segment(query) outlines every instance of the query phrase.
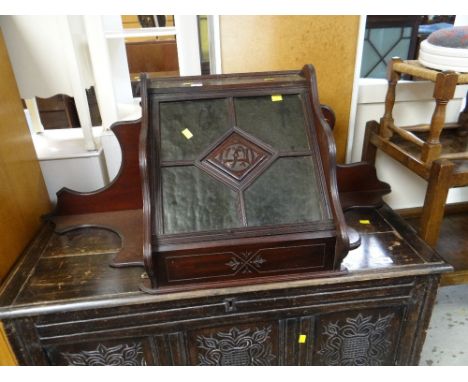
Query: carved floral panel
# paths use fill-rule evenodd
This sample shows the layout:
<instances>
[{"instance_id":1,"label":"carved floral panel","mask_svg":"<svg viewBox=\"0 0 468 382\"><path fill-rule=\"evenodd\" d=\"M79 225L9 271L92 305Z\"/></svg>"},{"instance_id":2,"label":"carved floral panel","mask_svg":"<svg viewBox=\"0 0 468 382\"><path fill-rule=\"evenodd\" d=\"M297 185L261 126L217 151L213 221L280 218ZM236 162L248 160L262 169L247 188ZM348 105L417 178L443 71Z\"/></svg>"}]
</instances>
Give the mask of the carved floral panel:
<instances>
[{"instance_id":1,"label":"carved floral panel","mask_svg":"<svg viewBox=\"0 0 468 382\"><path fill-rule=\"evenodd\" d=\"M75 353L61 353L70 367L71 366L146 366L146 364L141 343L135 343L131 344L122 344L110 347L99 344L95 350L87 351L83 351Z\"/></svg>"},{"instance_id":2,"label":"carved floral panel","mask_svg":"<svg viewBox=\"0 0 468 382\"><path fill-rule=\"evenodd\" d=\"M323 343L318 353L322 358L323 364L335 366L337 365L358 366L378 366L383 364L390 350L392 343L390 339L391 333L390 328L394 313L382 317L364 316L360 314L353 318L347 318L345 323L337 322L329 323L323 327L323 335L326 339Z\"/></svg>"},{"instance_id":3,"label":"carved floral panel","mask_svg":"<svg viewBox=\"0 0 468 382\"><path fill-rule=\"evenodd\" d=\"M265 328L252 330L248 328L243 330L235 327L226 332L221 331L210 337L199 335L197 337L198 357L199 365L214 366L252 366L256 365L269 366L276 357L272 352L271 337L270 339L271 325Z\"/></svg>"}]
</instances>

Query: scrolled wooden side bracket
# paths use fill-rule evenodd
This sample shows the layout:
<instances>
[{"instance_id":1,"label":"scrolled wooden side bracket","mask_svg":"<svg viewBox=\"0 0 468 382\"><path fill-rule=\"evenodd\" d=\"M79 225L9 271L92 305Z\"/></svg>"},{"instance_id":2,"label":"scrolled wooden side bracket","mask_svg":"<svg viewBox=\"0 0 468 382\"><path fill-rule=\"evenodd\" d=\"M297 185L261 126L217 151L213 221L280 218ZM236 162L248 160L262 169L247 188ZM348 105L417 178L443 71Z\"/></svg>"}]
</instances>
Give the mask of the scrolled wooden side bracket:
<instances>
[{"instance_id":1,"label":"scrolled wooden side bracket","mask_svg":"<svg viewBox=\"0 0 468 382\"><path fill-rule=\"evenodd\" d=\"M65 188L57 192L57 204L53 213L45 217L45 219L54 222L57 234L72 229L87 227L105 227L119 234L122 238L122 248L111 265L116 267L129 266L143 266L143 213L142 186L139 159L139 143L141 127L141 120L126 122L115 123L111 128L118 140L122 151L122 162L120 170L115 179L108 185L98 190L90 192L78 192Z\"/></svg>"}]
</instances>

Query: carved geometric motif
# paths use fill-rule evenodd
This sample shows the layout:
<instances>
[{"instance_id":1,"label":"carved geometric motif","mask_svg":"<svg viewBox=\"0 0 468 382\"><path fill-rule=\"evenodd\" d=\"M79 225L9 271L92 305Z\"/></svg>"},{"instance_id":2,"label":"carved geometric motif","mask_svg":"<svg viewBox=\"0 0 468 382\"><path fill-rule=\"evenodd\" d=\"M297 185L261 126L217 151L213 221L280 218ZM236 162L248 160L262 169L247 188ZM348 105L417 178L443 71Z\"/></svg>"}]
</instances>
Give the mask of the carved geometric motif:
<instances>
[{"instance_id":1,"label":"carved geometric motif","mask_svg":"<svg viewBox=\"0 0 468 382\"><path fill-rule=\"evenodd\" d=\"M97 346L96 350L88 351L82 351L78 353L61 353L70 366L146 366L141 343L136 343L132 344L123 344L112 347L107 347L101 344Z\"/></svg>"},{"instance_id":2,"label":"carved geometric motif","mask_svg":"<svg viewBox=\"0 0 468 382\"><path fill-rule=\"evenodd\" d=\"M262 256L254 253L245 251L239 254L235 254L231 259L226 265L232 269L233 271L243 273L241 274L246 274L254 272L256 273L266 261Z\"/></svg>"},{"instance_id":3,"label":"carved geometric motif","mask_svg":"<svg viewBox=\"0 0 468 382\"><path fill-rule=\"evenodd\" d=\"M270 366L275 357L272 353L270 338L271 326L261 330L257 329L250 333L252 329L246 329L242 331L235 327L230 329L228 333L223 332L219 332L213 337L197 336L198 347L201 351L198 355L199 365L212 366L252 366L256 365L263 366Z\"/></svg>"},{"instance_id":4,"label":"carved geometric motif","mask_svg":"<svg viewBox=\"0 0 468 382\"><path fill-rule=\"evenodd\" d=\"M233 178L237 181L240 181L257 166L266 159L273 155L266 150L234 131L203 159L201 163L208 169L213 167L220 170ZM207 164L212 166L206 166Z\"/></svg>"},{"instance_id":5,"label":"carved geometric motif","mask_svg":"<svg viewBox=\"0 0 468 382\"><path fill-rule=\"evenodd\" d=\"M323 356L325 364L333 366L341 365L352 366L378 366L382 364L391 344L389 338L390 332L388 329L394 314L390 314L384 317L379 317L374 321L372 316L363 317L360 313L354 318L347 318L344 326L337 323L329 323L324 329L323 334L328 337L317 354Z\"/></svg>"}]
</instances>

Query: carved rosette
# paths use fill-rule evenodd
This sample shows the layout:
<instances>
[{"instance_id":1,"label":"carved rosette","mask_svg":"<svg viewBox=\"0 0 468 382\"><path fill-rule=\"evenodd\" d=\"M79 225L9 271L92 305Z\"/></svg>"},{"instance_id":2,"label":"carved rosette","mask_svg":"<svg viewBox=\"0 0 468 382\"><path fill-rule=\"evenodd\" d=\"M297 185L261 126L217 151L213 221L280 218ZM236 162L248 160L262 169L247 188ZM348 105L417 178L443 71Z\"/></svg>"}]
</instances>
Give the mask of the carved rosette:
<instances>
[{"instance_id":1,"label":"carved rosette","mask_svg":"<svg viewBox=\"0 0 468 382\"><path fill-rule=\"evenodd\" d=\"M235 179L240 180L263 160L271 155L265 150L249 140L237 133L233 133L228 137L216 148L212 152L206 156L205 161L210 162Z\"/></svg>"},{"instance_id":2,"label":"carved rosette","mask_svg":"<svg viewBox=\"0 0 468 382\"><path fill-rule=\"evenodd\" d=\"M274 150L270 147L243 132L237 128L230 132L227 136L223 137L209 153L203 155L199 162L200 167L205 171L217 177L221 176L225 180L235 187L241 187L247 179L247 175L258 176L265 168L265 164L274 160L275 156Z\"/></svg>"},{"instance_id":3,"label":"carved rosette","mask_svg":"<svg viewBox=\"0 0 468 382\"><path fill-rule=\"evenodd\" d=\"M231 268L234 272L238 272L244 274L252 273L256 273L266 261L261 255L250 252L242 252L242 253L234 255L231 259L226 265Z\"/></svg>"},{"instance_id":4,"label":"carved rosette","mask_svg":"<svg viewBox=\"0 0 468 382\"><path fill-rule=\"evenodd\" d=\"M141 343L136 343L132 344L123 344L112 347L107 347L101 344L97 346L96 350L88 351L83 351L76 353L61 353L70 366L146 366Z\"/></svg>"},{"instance_id":5,"label":"carved rosette","mask_svg":"<svg viewBox=\"0 0 468 382\"><path fill-rule=\"evenodd\" d=\"M251 334L251 329L241 330L237 328L233 328L227 333L219 332L213 337L197 336L198 349L202 351L198 355L199 365L212 366L252 366L256 365L263 366L269 366L276 357L272 354L270 338L271 326L263 329L256 329Z\"/></svg>"},{"instance_id":6,"label":"carved rosette","mask_svg":"<svg viewBox=\"0 0 468 382\"><path fill-rule=\"evenodd\" d=\"M345 325L339 325L339 323L329 323L324 329L323 334L328 337L317 354L323 356L325 364L333 366L341 365L352 366L380 366L389 350L391 343L388 338L390 333L388 329L394 314L390 314L384 317L378 317L375 321L372 316L365 317L359 314L354 318L347 318Z\"/></svg>"}]
</instances>

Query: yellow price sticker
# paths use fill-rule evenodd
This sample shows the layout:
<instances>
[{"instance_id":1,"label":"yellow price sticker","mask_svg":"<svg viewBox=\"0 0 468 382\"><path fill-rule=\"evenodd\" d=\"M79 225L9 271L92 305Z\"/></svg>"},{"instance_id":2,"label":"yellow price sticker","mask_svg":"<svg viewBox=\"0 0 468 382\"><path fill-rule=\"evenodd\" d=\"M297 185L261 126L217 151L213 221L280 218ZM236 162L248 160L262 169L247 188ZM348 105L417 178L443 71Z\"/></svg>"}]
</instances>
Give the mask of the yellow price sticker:
<instances>
[{"instance_id":1,"label":"yellow price sticker","mask_svg":"<svg viewBox=\"0 0 468 382\"><path fill-rule=\"evenodd\" d=\"M271 98L273 102L275 102L282 101L283 99L282 95L272 95Z\"/></svg>"},{"instance_id":2,"label":"yellow price sticker","mask_svg":"<svg viewBox=\"0 0 468 382\"><path fill-rule=\"evenodd\" d=\"M307 338L307 336L303 334L300 334L299 337L298 342L301 344L305 343Z\"/></svg>"},{"instance_id":3,"label":"yellow price sticker","mask_svg":"<svg viewBox=\"0 0 468 382\"><path fill-rule=\"evenodd\" d=\"M189 129L187 128L182 131L181 130L182 136L183 134L186 139L190 139L194 136L193 135Z\"/></svg>"},{"instance_id":4,"label":"yellow price sticker","mask_svg":"<svg viewBox=\"0 0 468 382\"><path fill-rule=\"evenodd\" d=\"M371 224L370 221L371 220L359 220L359 223L364 225L368 225Z\"/></svg>"}]
</instances>

